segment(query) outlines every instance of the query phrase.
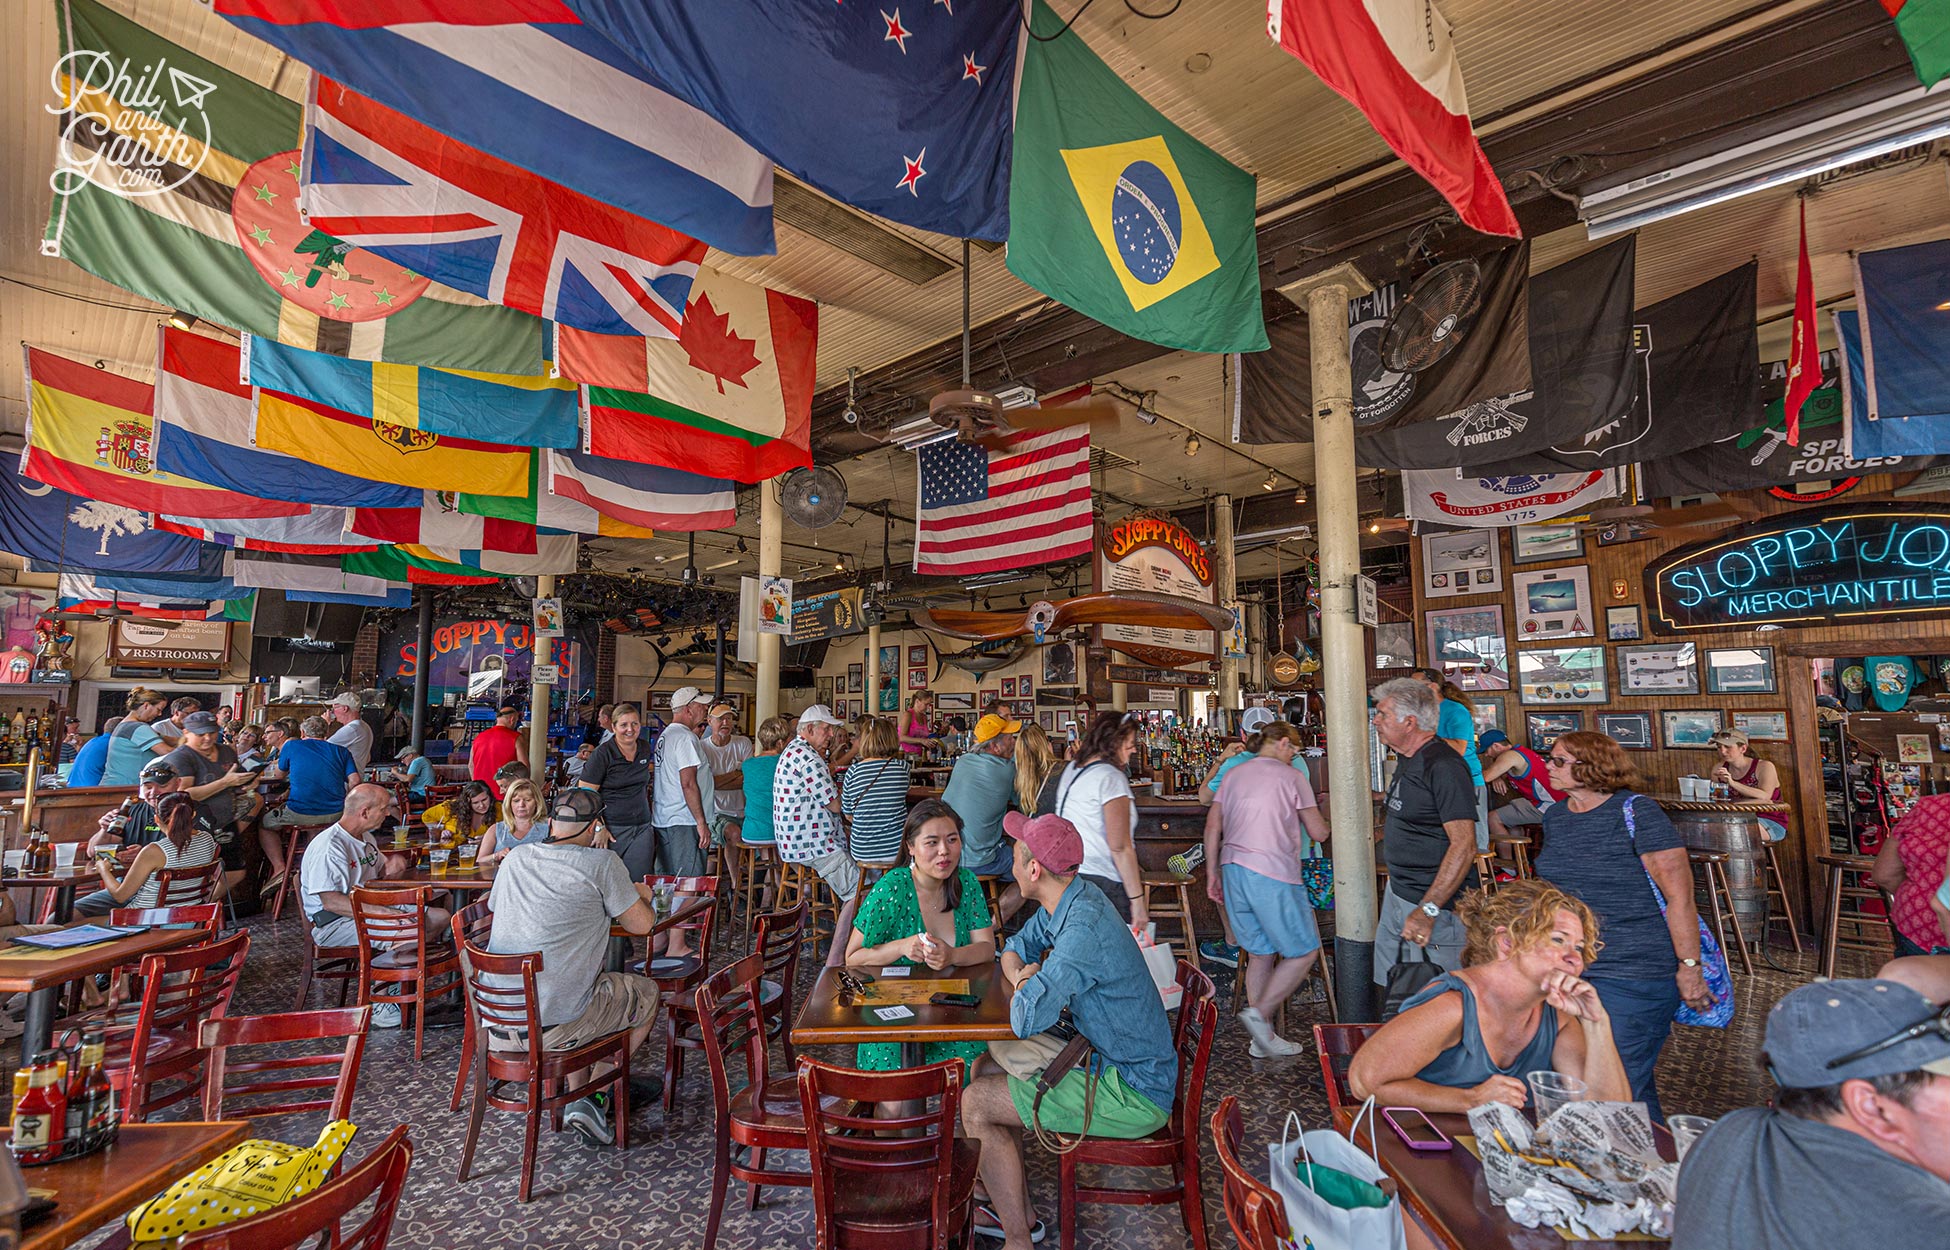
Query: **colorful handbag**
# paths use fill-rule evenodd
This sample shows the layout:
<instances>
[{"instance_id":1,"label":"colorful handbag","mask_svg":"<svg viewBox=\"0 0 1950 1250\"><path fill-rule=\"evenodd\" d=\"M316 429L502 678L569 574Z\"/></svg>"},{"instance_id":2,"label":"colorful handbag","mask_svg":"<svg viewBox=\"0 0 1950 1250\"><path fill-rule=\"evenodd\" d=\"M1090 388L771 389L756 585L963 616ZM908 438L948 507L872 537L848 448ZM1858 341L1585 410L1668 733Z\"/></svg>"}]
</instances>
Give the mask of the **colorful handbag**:
<instances>
[{"instance_id":1,"label":"colorful handbag","mask_svg":"<svg viewBox=\"0 0 1950 1250\"><path fill-rule=\"evenodd\" d=\"M1334 906L1334 883L1331 859L1318 854L1319 843L1308 838L1308 853L1301 862L1301 874L1311 906L1317 910L1331 910Z\"/></svg>"},{"instance_id":2,"label":"colorful handbag","mask_svg":"<svg viewBox=\"0 0 1950 1250\"><path fill-rule=\"evenodd\" d=\"M1727 958L1704 919L1699 917L1700 963L1707 987L1715 1000L1707 1010L1700 1011L1682 1002L1674 1015L1675 1023L1712 1028L1725 1028L1731 1023L1734 1013L1734 995ZM1633 802L1637 795L1630 795L1623 806L1626 829L1636 855L1636 837ZM1648 870L1646 878L1663 917L1667 907L1665 896Z\"/></svg>"}]
</instances>

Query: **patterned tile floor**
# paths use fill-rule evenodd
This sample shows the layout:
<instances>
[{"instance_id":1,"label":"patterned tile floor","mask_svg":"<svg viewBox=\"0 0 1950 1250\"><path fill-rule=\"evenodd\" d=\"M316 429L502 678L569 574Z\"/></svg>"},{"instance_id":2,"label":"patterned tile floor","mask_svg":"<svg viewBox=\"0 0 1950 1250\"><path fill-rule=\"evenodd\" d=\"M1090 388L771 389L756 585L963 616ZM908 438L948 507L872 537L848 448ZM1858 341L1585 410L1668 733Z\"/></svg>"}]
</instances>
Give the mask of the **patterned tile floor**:
<instances>
[{"instance_id":1,"label":"patterned tile floor","mask_svg":"<svg viewBox=\"0 0 1950 1250\"><path fill-rule=\"evenodd\" d=\"M414 1063L411 1032L377 1032L367 1050L354 1114L369 1145L399 1122L410 1122L416 1154L393 1245L409 1247L579 1248L697 1246L708 1206L712 1112L702 1076L687 1077L674 1112L667 1120L659 1107L637 1108L632 1116L632 1148L624 1153L592 1147L573 1134L543 1135L532 1202L516 1202L520 1120L490 1111L471 1180L455 1180L467 1118L447 1111L459 1048L459 1030L429 1032L426 1058ZM1659 1073L1668 1110L1715 1114L1765 1099L1767 1085L1754 1069L1761 1022L1774 1000L1808 976L1764 970L1757 977L1735 977L1740 998L1736 1024L1724 1033L1682 1029L1665 1052ZM1206 1115L1226 1092L1238 1093L1247 1112L1247 1142L1255 1148L1278 1135L1288 1109L1311 1127L1324 1126L1328 1112L1312 1052L1290 1060L1254 1060L1222 997L1221 1026L1208 1079ZM734 1191L718 1243L722 1250L768 1250L811 1246L812 1218L809 1190L774 1190L756 1212L747 1212ZM254 940L235 1010L265 1012L289 1009L299 955L297 926L289 916L280 926L259 917L248 922ZM1080 1214L1080 1244L1092 1250L1188 1246L1176 1209L1092 1206ZM1220 1205L1217 1166L1207 1145L1202 1158L1209 1233L1213 1250L1234 1245ZM1055 1166L1030 1143L1031 1183L1055 1245ZM1296 1003L1290 1014L1288 1034L1304 1038L1325 1008ZM318 1124L268 1121L265 1135L309 1142ZM1849 975L1868 975L1870 960L1857 956ZM647 1067L656 1038L644 1053Z\"/></svg>"}]
</instances>

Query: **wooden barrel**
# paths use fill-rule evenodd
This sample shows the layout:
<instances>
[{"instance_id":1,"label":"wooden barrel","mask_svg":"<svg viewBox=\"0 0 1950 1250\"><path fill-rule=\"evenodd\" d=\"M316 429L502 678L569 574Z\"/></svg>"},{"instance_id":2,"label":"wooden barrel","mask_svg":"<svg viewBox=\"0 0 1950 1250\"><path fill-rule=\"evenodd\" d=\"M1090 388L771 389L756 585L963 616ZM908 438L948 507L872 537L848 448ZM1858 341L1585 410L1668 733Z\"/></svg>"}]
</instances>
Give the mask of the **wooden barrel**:
<instances>
[{"instance_id":1,"label":"wooden barrel","mask_svg":"<svg viewBox=\"0 0 1950 1250\"><path fill-rule=\"evenodd\" d=\"M1725 853L1728 857L1725 869L1733 899L1732 906L1746 935L1756 941L1764 931L1768 910L1764 847L1766 840L1760 817L1754 813L1714 811L1668 811L1669 816L1689 848ZM1703 897L1700 901L1701 913L1710 917L1710 909Z\"/></svg>"}]
</instances>

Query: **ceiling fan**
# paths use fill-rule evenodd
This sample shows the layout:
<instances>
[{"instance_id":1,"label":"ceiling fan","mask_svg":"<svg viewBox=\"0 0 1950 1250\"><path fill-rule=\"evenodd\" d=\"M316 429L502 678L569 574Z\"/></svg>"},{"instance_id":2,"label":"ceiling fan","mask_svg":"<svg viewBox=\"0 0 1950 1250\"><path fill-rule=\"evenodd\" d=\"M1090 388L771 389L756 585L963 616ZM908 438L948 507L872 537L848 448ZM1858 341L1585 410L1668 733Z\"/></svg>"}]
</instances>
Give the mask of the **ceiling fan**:
<instances>
[{"instance_id":1,"label":"ceiling fan","mask_svg":"<svg viewBox=\"0 0 1950 1250\"><path fill-rule=\"evenodd\" d=\"M157 616L120 605L119 591L112 591L110 603L89 609L65 609L44 613L48 619L78 621L93 620L97 621L138 620L147 625L166 631L174 630L184 622Z\"/></svg>"}]
</instances>

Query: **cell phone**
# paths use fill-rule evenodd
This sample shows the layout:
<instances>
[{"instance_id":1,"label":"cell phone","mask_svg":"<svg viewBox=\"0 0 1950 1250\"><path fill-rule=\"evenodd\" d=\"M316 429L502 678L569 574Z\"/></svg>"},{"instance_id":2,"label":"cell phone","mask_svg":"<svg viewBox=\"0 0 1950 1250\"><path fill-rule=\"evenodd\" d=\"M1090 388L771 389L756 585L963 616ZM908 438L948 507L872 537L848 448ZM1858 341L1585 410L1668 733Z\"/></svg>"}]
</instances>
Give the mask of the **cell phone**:
<instances>
[{"instance_id":1,"label":"cell phone","mask_svg":"<svg viewBox=\"0 0 1950 1250\"><path fill-rule=\"evenodd\" d=\"M960 994L941 992L932 994L929 1001L934 1005L973 1008L979 1006L981 1001L980 997L970 994Z\"/></svg>"},{"instance_id":2,"label":"cell phone","mask_svg":"<svg viewBox=\"0 0 1950 1250\"><path fill-rule=\"evenodd\" d=\"M1382 1109L1382 1117L1411 1150L1434 1152L1451 1150L1453 1144L1420 1109L1409 1107L1391 1107Z\"/></svg>"}]
</instances>

